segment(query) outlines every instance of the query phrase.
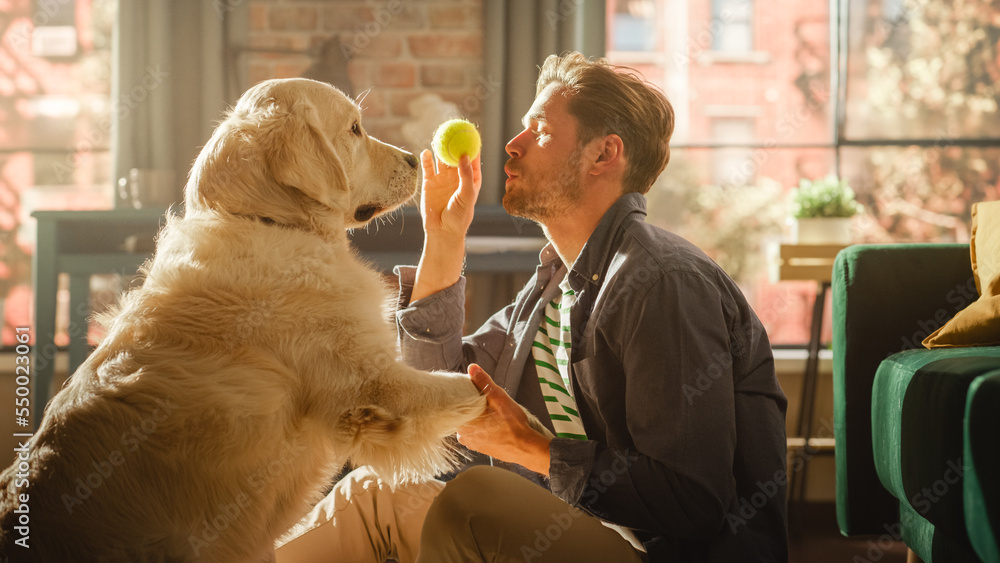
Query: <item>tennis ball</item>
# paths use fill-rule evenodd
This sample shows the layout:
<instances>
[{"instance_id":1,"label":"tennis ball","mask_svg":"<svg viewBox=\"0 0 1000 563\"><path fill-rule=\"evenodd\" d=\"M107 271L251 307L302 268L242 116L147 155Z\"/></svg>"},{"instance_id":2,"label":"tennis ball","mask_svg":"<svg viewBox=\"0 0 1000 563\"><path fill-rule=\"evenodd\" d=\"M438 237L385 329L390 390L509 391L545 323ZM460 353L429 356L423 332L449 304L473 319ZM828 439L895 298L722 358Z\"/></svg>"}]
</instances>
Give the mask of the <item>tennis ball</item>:
<instances>
[{"instance_id":1,"label":"tennis ball","mask_svg":"<svg viewBox=\"0 0 1000 563\"><path fill-rule=\"evenodd\" d=\"M439 160L451 166L458 166L461 156L468 155L471 160L479 155L481 147L481 140L478 130L471 122L461 119L452 119L441 124L435 132L432 142L432 147Z\"/></svg>"}]
</instances>

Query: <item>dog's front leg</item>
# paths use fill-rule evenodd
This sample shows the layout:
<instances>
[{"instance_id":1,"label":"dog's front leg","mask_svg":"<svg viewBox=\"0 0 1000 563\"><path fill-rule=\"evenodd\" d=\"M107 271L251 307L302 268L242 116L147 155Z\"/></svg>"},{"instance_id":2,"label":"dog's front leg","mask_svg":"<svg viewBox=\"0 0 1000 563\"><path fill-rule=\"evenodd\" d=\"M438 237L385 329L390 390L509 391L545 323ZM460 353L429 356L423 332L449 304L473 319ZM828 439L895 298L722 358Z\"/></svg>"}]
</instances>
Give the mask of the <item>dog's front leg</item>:
<instances>
[{"instance_id":1,"label":"dog's front leg","mask_svg":"<svg viewBox=\"0 0 1000 563\"><path fill-rule=\"evenodd\" d=\"M449 471L457 465L458 457L454 448L446 439L465 424L484 413L486 405L485 399L472 383L467 373L427 372L414 369L397 362L393 363L362 385L358 405L342 413L337 421L339 435L350 442L354 465L369 465L382 477L392 482L416 481Z\"/></svg>"}]
</instances>

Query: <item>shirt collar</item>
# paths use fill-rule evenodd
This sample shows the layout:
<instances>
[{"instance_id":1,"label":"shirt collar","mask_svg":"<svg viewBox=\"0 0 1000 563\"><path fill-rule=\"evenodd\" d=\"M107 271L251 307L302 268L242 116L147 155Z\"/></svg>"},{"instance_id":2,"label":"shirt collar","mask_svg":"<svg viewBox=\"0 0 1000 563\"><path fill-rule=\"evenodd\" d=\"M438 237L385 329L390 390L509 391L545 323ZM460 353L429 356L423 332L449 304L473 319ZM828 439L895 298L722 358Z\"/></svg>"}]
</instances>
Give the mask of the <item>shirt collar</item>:
<instances>
[{"instance_id":1,"label":"shirt collar","mask_svg":"<svg viewBox=\"0 0 1000 563\"><path fill-rule=\"evenodd\" d=\"M543 288L548 286L550 280L557 274L566 270L557 251L552 243L548 242L539 253L539 264L536 268L536 275L537 283Z\"/></svg>"},{"instance_id":2,"label":"shirt collar","mask_svg":"<svg viewBox=\"0 0 1000 563\"><path fill-rule=\"evenodd\" d=\"M603 275L611 258L610 254L615 246L621 226L632 214L638 214L641 221L646 215L646 199L641 193L631 192L620 197L606 212L583 248L572 268L570 282L575 291L580 291L588 284L600 287Z\"/></svg>"},{"instance_id":3,"label":"shirt collar","mask_svg":"<svg viewBox=\"0 0 1000 563\"><path fill-rule=\"evenodd\" d=\"M571 287L578 292L587 284L600 285L606 266L610 260L609 254L615 241L615 235L624 221L633 213L639 214L643 219L646 215L646 199L642 194L631 192L620 197L606 212L585 245L573 266L569 279ZM549 241L539 253L540 271L556 273L564 267L554 245Z\"/></svg>"}]
</instances>

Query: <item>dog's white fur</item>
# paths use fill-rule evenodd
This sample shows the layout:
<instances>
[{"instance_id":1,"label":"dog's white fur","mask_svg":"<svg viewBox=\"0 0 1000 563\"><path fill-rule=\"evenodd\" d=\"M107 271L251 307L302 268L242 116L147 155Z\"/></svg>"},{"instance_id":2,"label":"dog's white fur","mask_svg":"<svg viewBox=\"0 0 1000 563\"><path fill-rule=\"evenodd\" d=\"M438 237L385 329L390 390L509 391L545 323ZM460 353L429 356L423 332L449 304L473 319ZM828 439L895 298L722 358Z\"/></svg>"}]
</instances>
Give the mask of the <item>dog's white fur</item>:
<instances>
[{"instance_id":1,"label":"dog's white fur","mask_svg":"<svg viewBox=\"0 0 1000 563\"><path fill-rule=\"evenodd\" d=\"M416 158L368 136L360 127L360 109L333 87L314 81L295 79L263 82L246 92L199 155L186 186L186 216L170 216L158 238L155 257L144 267L145 283L125 296L116 314L107 320L107 337L50 404L30 446L26 488L18 489L16 462L0 476L0 547L16 561L254 561L270 552L274 541L307 511L310 503L346 461L369 465L392 482L422 479L453 467L454 457L444 438L483 412L486 403L465 374L425 373L398 363L387 290L379 275L357 259L348 245L345 228L357 227L411 198L417 187ZM30 495L30 550L14 546L18 494Z\"/></svg>"}]
</instances>

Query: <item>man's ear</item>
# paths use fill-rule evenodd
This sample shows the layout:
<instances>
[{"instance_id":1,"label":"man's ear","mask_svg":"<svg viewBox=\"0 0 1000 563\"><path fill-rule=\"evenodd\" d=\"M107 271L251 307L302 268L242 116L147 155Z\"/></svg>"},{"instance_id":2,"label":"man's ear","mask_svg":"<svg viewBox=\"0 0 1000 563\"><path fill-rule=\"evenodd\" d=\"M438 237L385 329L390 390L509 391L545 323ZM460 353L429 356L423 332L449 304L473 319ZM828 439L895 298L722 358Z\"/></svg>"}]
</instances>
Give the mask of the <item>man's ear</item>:
<instances>
[{"instance_id":1,"label":"man's ear","mask_svg":"<svg viewBox=\"0 0 1000 563\"><path fill-rule=\"evenodd\" d=\"M593 148L590 173L594 175L605 174L614 170L620 169L623 171L625 167L624 145L622 140L617 134L612 134L598 138L593 141Z\"/></svg>"},{"instance_id":2,"label":"man's ear","mask_svg":"<svg viewBox=\"0 0 1000 563\"><path fill-rule=\"evenodd\" d=\"M332 209L343 211L349 204L349 184L342 161L326 138L317 127L318 115L314 106L306 100L296 100L289 105L285 111L275 111L269 138L270 146L264 151L274 180L281 185L297 189L309 197Z\"/></svg>"}]
</instances>

